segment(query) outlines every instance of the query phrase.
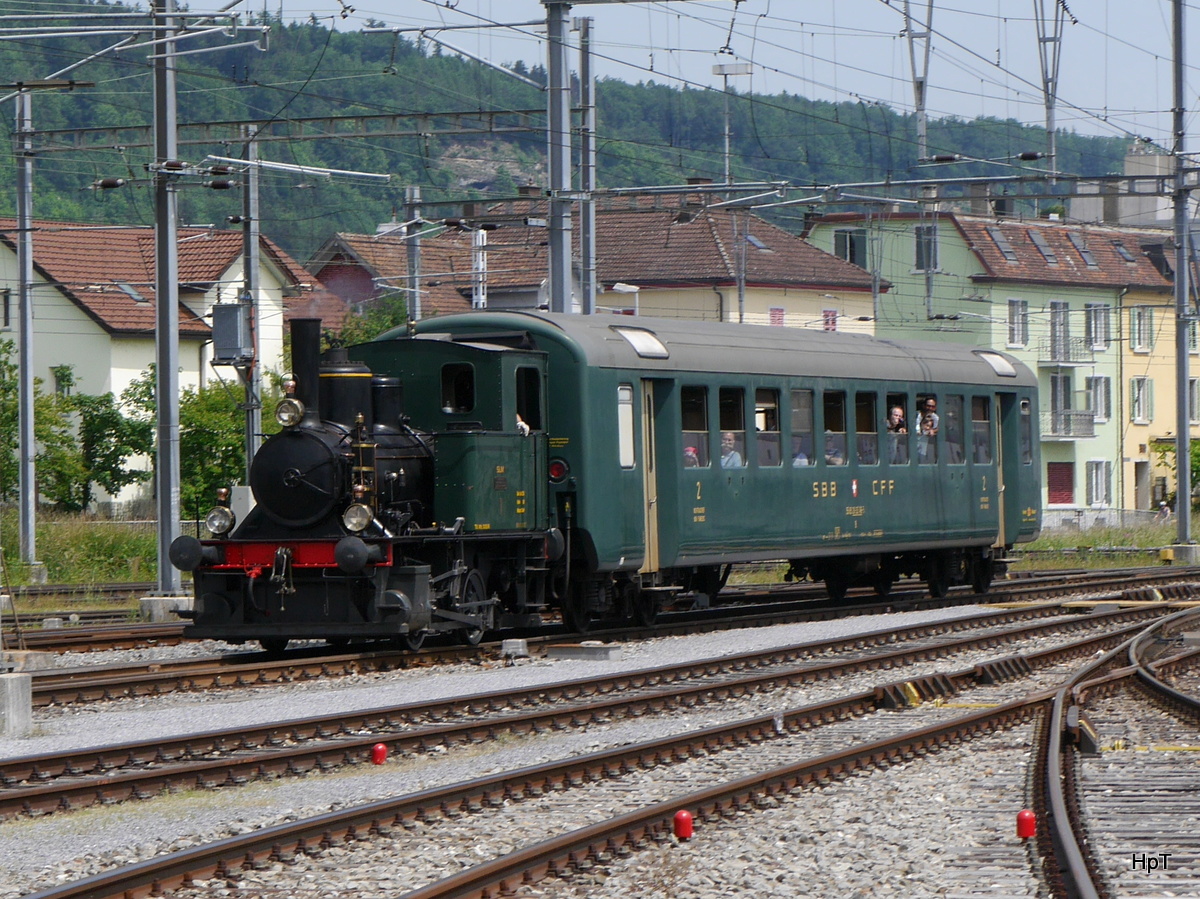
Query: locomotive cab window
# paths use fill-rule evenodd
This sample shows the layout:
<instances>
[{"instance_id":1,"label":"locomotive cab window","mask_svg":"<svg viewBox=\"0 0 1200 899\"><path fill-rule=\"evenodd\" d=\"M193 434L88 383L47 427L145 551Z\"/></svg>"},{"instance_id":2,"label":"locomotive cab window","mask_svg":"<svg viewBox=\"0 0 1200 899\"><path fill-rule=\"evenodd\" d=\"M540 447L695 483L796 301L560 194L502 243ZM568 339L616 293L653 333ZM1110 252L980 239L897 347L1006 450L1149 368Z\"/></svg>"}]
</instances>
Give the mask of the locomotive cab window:
<instances>
[{"instance_id":1,"label":"locomotive cab window","mask_svg":"<svg viewBox=\"0 0 1200 899\"><path fill-rule=\"evenodd\" d=\"M462 363L451 363L443 366L441 380L442 411L449 414L461 414L471 412L475 406L475 379L473 365Z\"/></svg>"},{"instance_id":2,"label":"locomotive cab window","mask_svg":"<svg viewBox=\"0 0 1200 899\"><path fill-rule=\"evenodd\" d=\"M719 416L719 427L721 434L721 455L720 464L722 468L743 468L746 463L745 391L741 388L721 387L718 394Z\"/></svg>"},{"instance_id":3,"label":"locomotive cab window","mask_svg":"<svg viewBox=\"0 0 1200 899\"><path fill-rule=\"evenodd\" d=\"M908 408L907 395L900 393L889 393L887 397L886 412L886 451L889 464L908 464L910 457L909 449L911 428L906 413Z\"/></svg>"},{"instance_id":4,"label":"locomotive cab window","mask_svg":"<svg viewBox=\"0 0 1200 899\"><path fill-rule=\"evenodd\" d=\"M629 469L635 466L635 445L633 391L632 385L626 384L618 384L617 410L619 463L622 468Z\"/></svg>"},{"instance_id":5,"label":"locomotive cab window","mask_svg":"<svg viewBox=\"0 0 1200 899\"><path fill-rule=\"evenodd\" d=\"M978 464L990 464L992 460L992 440L990 416L991 410L991 404L987 396L973 396L971 400L972 406L972 450L974 462Z\"/></svg>"},{"instance_id":6,"label":"locomotive cab window","mask_svg":"<svg viewBox=\"0 0 1200 899\"><path fill-rule=\"evenodd\" d=\"M755 393L755 426L759 466L768 467L778 467L782 464L781 455L781 434L779 410L779 391L772 389L758 388Z\"/></svg>"},{"instance_id":7,"label":"locomotive cab window","mask_svg":"<svg viewBox=\"0 0 1200 899\"><path fill-rule=\"evenodd\" d=\"M813 392L809 390L791 390L791 447L793 467L805 467L815 463L813 436Z\"/></svg>"},{"instance_id":8,"label":"locomotive cab window","mask_svg":"<svg viewBox=\"0 0 1200 899\"><path fill-rule=\"evenodd\" d=\"M964 398L960 395L945 395L942 412L941 429L945 433L946 451L946 462L953 464L964 464L966 460Z\"/></svg>"},{"instance_id":9,"label":"locomotive cab window","mask_svg":"<svg viewBox=\"0 0 1200 899\"><path fill-rule=\"evenodd\" d=\"M824 457L827 464L836 466L845 465L847 457L846 440L846 394L840 391L826 391L823 398L824 427Z\"/></svg>"},{"instance_id":10,"label":"locomotive cab window","mask_svg":"<svg viewBox=\"0 0 1200 899\"><path fill-rule=\"evenodd\" d=\"M877 414L877 396L873 393L855 393L855 404L856 456L860 464L874 465L878 463L878 450L879 418Z\"/></svg>"},{"instance_id":11,"label":"locomotive cab window","mask_svg":"<svg viewBox=\"0 0 1200 899\"><path fill-rule=\"evenodd\" d=\"M538 369L530 366L517 367L516 374L516 393L517 415L532 430L542 430L541 391L541 377Z\"/></svg>"}]
</instances>

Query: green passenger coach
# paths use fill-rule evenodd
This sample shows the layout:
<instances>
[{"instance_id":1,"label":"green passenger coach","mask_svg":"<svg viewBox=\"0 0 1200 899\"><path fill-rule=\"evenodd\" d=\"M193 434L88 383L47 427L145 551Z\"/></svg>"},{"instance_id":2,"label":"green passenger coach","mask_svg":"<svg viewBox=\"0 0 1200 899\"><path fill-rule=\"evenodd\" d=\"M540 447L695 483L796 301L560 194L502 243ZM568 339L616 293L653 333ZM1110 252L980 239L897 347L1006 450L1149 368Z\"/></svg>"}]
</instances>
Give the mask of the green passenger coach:
<instances>
[{"instance_id":1,"label":"green passenger coach","mask_svg":"<svg viewBox=\"0 0 1200 899\"><path fill-rule=\"evenodd\" d=\"M720 589L731 562L788 559L792 576L823 580L836 598L854 584L868 584L884 596L898 576L920 575L935 596L964 581L985 592L1010 545L1036 537L1040 520L1036 378L1006 353L947 344L902 342L822 331L602 315L481 312L430 319L350 351L376 371L403 376L407 412L416 426L450 438L475 430L511 431L519 420L532 430L509 458L501 447L474 447L474 470L455 478L439 463L439 486L467 512L466 527L494 526L493 469L519 470L526 494L521 520L505 517L504 525L557 529L565 544L565 559L552 590L569 621L583 627L591 617L631 614L648 621L663 604L684 593L703 603Z\"/></svg>"}]
</instances>

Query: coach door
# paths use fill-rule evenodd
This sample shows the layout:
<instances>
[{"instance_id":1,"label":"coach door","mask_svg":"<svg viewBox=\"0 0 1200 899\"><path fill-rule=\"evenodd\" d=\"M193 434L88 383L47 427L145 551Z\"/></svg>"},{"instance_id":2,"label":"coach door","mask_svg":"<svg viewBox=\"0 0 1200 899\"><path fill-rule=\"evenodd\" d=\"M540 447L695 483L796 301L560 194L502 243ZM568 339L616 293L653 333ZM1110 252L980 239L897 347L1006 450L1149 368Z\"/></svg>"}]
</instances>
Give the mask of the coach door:
<instances>
[{"instance_id":1,"label":"coach door","mask_svg":"<svg viewBox=\"0 0 1200 899\"><path fill-rule=\"evenodd\" d=\"M641 383L642 452L645 552L641 573L655 572L659 569L658 484L658 463L656 448L654 381L644 379Z\"/></svg>"},{"instance_id":2,"label":"coach door","mask_svg":"<svg viewBox=\"0 0 1200 899\"><path fill-rule=\"evenodd\" d=\"M1006 478L1008 462L1020 459L1017 442L1019 432L1016 413L1017 400L1013 394L996 394L994 399L993 416L996 423L996 472L995 499L997 515L997 539L994 546L1002 548L1009 542L1007 537L1008 531L1006 493ZM1018 527L1014 526L1011 533L1016 534Z\"/></svg>"}]
</instances>

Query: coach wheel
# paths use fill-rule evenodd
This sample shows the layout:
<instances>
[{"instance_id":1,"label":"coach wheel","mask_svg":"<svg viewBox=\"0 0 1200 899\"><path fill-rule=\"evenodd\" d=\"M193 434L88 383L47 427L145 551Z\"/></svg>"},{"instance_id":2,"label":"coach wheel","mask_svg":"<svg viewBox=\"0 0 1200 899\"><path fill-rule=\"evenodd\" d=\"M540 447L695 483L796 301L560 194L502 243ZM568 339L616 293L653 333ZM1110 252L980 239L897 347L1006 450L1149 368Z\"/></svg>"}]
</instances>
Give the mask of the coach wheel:
<instances>
[{"instance_id":1,"label":"coach wheel","mask_svg":"<svg viewBox=\"0 0 1200 899\"><path fill-rule=\"evenodd\" d=\"M982 594L987 593L994 577L995 569L995 562L991 557L976 559L972 567L972 585L975 593Z\"/></svg>"},{"instance_id":2,"label":"coach wheel","mask_svg":"<svg viewBox=\"0 0 1200 899\"><path fill-rule=\"evenodd\" d=\"M427 631L422 630L401 635L395 638L396 643L402 648L414 652L419 651L424 645L427 635Z\"/></svg>"},{"instance_id":3,"label":"coach wheel","mask_svg":"<svg viewBox=\"0 0 1200 899\"><path fill-rule=\"evenodd\" d=\"M588 592L580 585L576 584L569 588L566 595L562 601L561 610L564 626L569 630L582 634L586 634L590 631L593 621Z\"/></svg>"},{"instance_id":4,"label":"coach wheel","mask_svg":"<svg viewBox=\"0 0 1200 899\"><path fill-rule=\"evenodd\" d=\"M467 614L478 614L482 616L483 612L479 611L487 600L487 594L483 580L479 573L473 570L468 575L463 584L460 601L463 607L470 610ZM470 646L477 646L482 641L486 628L481 626L469 626L455 631L455 637L460 643Z\"/></svg>"},{"instance_id":5,"label":"coach wheel","mask_svg":"<svg viewBox=\"0 0 1200 899\"><path fill-rule=\"evenodd\" d=\"M633 611L635 620L640 626L649 627L655 623L660 610L660 602L657 594L651 591L639 590L635 587L636 592L633 599Z\"/></svg>"},{"instance_id":6,"label":"coach wheel","mask_svg":"<svg viewBox=\"0 0 1200 899\"><path fill-rule=\"evenodd\" d=\"M876 594L881 597L885 597L889 595L895 582L895 576L892 572L881 569L874 575L873 587Z\"/></svg>"},{"instance_id":7,"label":"coach wheel","mask_svg":"<svg viewBox=\"0 0 1200 899\"><path fill-rule=\"evenodd\" d=\"M942 598L947 595L949 588L949 579L950 575L948 562L944 556L936 555L929 558L926 564L925 582L931 597L936 598Z\"/></svg>"},{"instance_id":8,"label":"coach wheel","mask_svg":"<svg viewBox=\"0 0 1200 899\"><path fill-rule=\"evenodd\" d=\"M289 641L283 638L264 638L259 641L264 651L273 655L279 655L284 653Z\"/></svg>"},{"instance_id":9,"label":"coach wheel","mask_svg":"<svg viewBox=\"0 0 1200 899\"><path fill-rule=\"evenodd\" d=\"M836 602L840 602L845 598L849 584L849 580L845 575L839 574L830 574L825 577L825 583L828 594L831 599Z\"/></svg>"}]
</instances>

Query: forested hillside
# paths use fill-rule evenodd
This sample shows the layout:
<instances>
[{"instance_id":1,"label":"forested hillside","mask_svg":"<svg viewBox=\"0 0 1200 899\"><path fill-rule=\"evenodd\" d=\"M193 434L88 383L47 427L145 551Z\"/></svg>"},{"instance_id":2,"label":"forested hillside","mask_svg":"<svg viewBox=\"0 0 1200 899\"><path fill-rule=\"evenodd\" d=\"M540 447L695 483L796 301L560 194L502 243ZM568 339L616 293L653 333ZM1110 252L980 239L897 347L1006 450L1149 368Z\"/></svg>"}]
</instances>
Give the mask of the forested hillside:
<instances>
[{"instance_id":1,"label":"forested hillside","mask_svg":"<svg viewBox=\"0 0 1200 899\"><path fill-rule=\"evenodd\" d=\"M197 123L303 119L309 117L545 109L544 93L488 67L391 34L341 33L321 25L285 23L267 18L253 23L272 25L267 52L244 48L185 56L178 62L179 121L185 134ZM262 143L262 160L392 175L390 182L266 173L262 183L262 230L302 261L334 231L369 232L401 210L405 185L421 184L430 214L453 214L453 207L435 203L510 196L521 183L545 184L545 134L531 131L496 135L392 137L371 134ZM915 121L884 107L857 103L833 104L784 95L736 95L731 107L733 178L812 184L913 177L929 171L915 168ZM603 187L678 184L692 176L723 178L723 95L717 91L679 89L663 84L602 80L598 85L598 180ZM151 224L152 198L144 164L150 160L149 132L133 130L106 137L103 149L62 149L66 137L37 135L34 217L87 222ZM34 131L149 126L153 107L151 70L145 49L106 54L70 76L94 84L69 93L37 93L33 101ZM1044 133L1011 121L938 120L929 126L929 151L994 159L1045 147ZM13 40L0 44L0 71L5 82L39 80L116 42L113 36ZM1126 144L1121 140L1062 133L1058 140L1059 170L1089 174L1119 171ZM225 225L225 217L242 211L240 193L182 185L180 222ZM24 13L39 9L117 12L125 7L87 0L65 3L0 1L0 13ZM0 216L15 214L14 159L7 153L0 160ZM236 142L180 147L180 157L198 163L207 155L241 156L242 147ZM540 61L497 60L544 84L546 71ZM127 179L127 186L110 192L90 189L92 183L107 176ZM228 45L233 38L218 36L189 41L187 47ZM1 120L11 137L14 104L9 103ZM955 176L982 172L958 165Z\"/></svg>"}]
</instances>

